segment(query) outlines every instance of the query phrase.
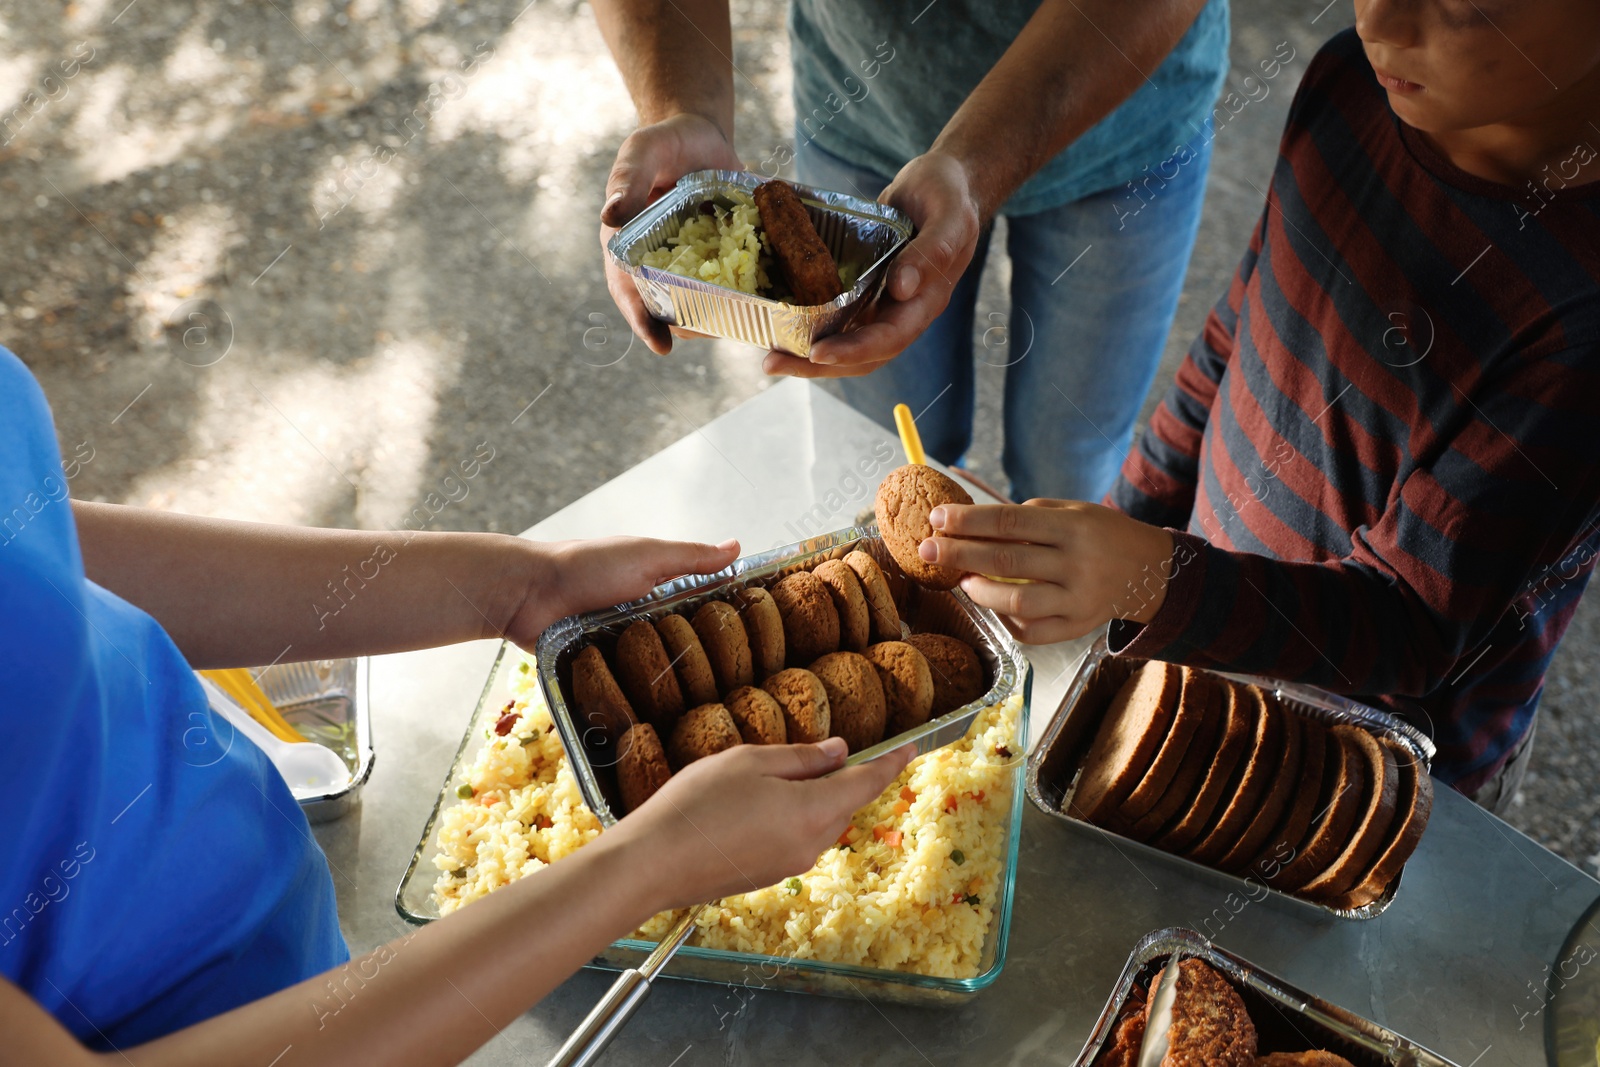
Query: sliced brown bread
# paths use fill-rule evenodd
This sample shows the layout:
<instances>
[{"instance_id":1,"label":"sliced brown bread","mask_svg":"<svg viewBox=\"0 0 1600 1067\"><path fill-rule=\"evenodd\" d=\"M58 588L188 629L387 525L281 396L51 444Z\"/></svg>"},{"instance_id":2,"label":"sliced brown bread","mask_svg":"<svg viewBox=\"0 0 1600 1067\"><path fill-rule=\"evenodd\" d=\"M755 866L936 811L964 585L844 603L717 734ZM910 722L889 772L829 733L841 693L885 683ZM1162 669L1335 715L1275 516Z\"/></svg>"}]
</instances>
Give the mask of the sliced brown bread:
<instances>
[{"instance_id":1,"label":"sliced brown bread","mask_svg":"<svg viewBox=\"0 0 1600 1067\"><path fill-rule=\"evenodd\" d=\"M1204 703L1192 687L1195 671L1180 666L1181 681L1179 698L1171 725L1147 772L1118 808L1118 815L1122 820L1134 821L1146 815L1164 796L1188 751L1196 730L1206 711Z\"/></svg>"},{"instance_id":2,"label":"sliced brown bread","mask_svg":"<svg viewBox=\"0 0 1600 1067\"><path fill-rule=\"evenodd\" d=\"M1202 708L1199 724L1177 771L1163 796L1147 814L1118 830L1137 840L1147 841L1195 801L1207 770L1217 757L1225 723L1222 688L1207 675L1193 671L1185 680L1181 700L1198 702Z\"/></svg>"},{"instance_id":3,"label":"sliced brown bread","mask_svg":"<svg viewBox=\"0 0 1600 1067\"><path fill-rule=\"evenodd\" d=\"M1303 729L1300 717L1282 705L1270 694L1263 694L1263 699L1283 721L1284 743L1280 759L1273 771L1273 778L1262 803L1241 834L1237 843L1225 852L1215 863L1221 869L1231 871L1241 870L1255 857L1271 832L1279 823L1296 794L1303 770Z\"/></svg>"},{"instance_id":4,"label":"sliced brown bread","mask_svg":"<svg viewBox=\"0 0 1600 1067\"><path fill-rule=\"evenodd\" d=\"M1078 783L1067 803L1068 814L1105 826L1147 771L1171 727L1181 689L1182 675L1178 666L1151 659L1137 668L1111 700L1083 763Z\"/></svg>"},{"instance_id":5,"label":"sliced brown bread","mask_svg":"<svg viewBox=\"0 0 1600 1067\"><path fill-rule=\"evenodd\" d=\"M1241 700L1238 688L1221 679L1213 678L1222 731L1216 753L1206 768L1193 802L1178 812L1171 823L1164 827L1151 842L1154 846L1170 852L1181 853L1197 840L1208 825L1231 784L1256 731L1256 719L1262 710L1253 701Z\"/></svg>"},{"instance_id":6,"label":"sliced brown bread","mask_svg":"<svg viewBox=\"0 0 1600 1067\"><path fill-rule=\"evenodd\" d=\"M1278 871L1263 875L1270 886L1287 891L1299 887L1327 866L1341 851L1365 805L1368 781L1365 758L1355 743L1329 731L1326 738L1324 771L1316 809L1309 830L1295 846L1292 858L1278 861Z\"/></svg>"},{"instance_id":7,"label":"sliced brown bread","mask_svg":"<svg viewBox=\"0 0 1600 1067\"><path fill-rule=\"evenodd\" d=\"M1350 891L1368 868L1380 849L1395 816L1399 797L1400 774L1394 752L1367 731L1356 726L1340 725L1333 728L1333 732L1354 741L1363 753L1369 776L1367 803L1345 847L1330 865L1299 889L1303 894L1318 899L1337 898Z\"/></svg>"},{"instance_id":8,"label":"sliced brown bread","mask_svg":"<svg viewBox=\"0 0 1600 1067\"><path fill-rule=\"evenodd\" d=\"M1260 690L1254 686L1239 686L1239 699L1249 702L1257 709L1255 734L1243 759L1236 779L1221 801L1219 813L1186 855L1191 859L1211 866L1235 844L1266 797L1277 773L1283 753L1286 733L1284 715L1276 704L1267 704Z\"/></svg>"},{"instance_id":9,"label":"sliced brown bread","mask_svg":"<svg viewBox=\"0 0 1600 1067\"><path fill-rule=\"evenodd\" d=\"M1293 797L1278 825L1273 829L1244 870L1263 878L1275 873L1293 858L1296 845L1303 840L1318 809L1329 741L1326 724L1310 719L1301 719L1302 735L1302 754L1300 770L1295 780Z\"/></svg>"},{"instance_id":10,"label":"sliced brown bread","mask_svg":"<svg viewBox=\"0 0 1600 1067\"><path fill-rule=\"evenodd\" d=\"M1397 743L1384 740L1395 756L1400 775L1398 807L1392 823L1374 860L1347 892L1329 901L1336 907L1350 909L1362 907L1379 898L1402 868L1419 843L1430 816L1433 793L1430 776L1411 751Z\"/></svg>"}]
</instances>

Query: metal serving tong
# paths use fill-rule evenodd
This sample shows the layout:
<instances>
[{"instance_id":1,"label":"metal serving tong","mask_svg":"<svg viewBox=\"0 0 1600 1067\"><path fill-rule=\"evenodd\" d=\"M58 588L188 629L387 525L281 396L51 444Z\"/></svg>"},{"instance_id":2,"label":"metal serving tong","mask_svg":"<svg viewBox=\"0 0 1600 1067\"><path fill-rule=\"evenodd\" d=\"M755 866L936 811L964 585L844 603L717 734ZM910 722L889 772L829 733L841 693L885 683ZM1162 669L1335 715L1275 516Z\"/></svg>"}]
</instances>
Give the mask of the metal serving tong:
<instances>
[{"instance_id":1,"label":"metal serving tong","mask_svg":"<svg viewBox=\"0 0 1600 1067\"><path fill-rule=\"evenodd\" d=\"M596 1061L648 995L656 978L693 931L698 917L712 902L690 908L641 965L621 972L607 993L548 1062L548 1067L586 1067ZM870 761L907 745L913 745L917 756L923 755L961 738L983 706L976 701L953 718L930 729L926 727L890 739L849 757L846 766Z\"/></svg>"}]
</instances>

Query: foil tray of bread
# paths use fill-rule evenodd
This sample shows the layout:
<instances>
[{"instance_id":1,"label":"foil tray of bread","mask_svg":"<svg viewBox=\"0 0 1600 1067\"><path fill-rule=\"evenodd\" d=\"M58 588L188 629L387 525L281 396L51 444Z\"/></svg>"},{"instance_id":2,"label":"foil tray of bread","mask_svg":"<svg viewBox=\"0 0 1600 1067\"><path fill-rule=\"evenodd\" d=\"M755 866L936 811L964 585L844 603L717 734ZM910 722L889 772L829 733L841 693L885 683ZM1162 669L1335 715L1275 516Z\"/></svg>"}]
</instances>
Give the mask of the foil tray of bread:
<instances>
[{"instance_id":1,"label":"foil tray of bread","mask_svg":"<svg viewBox=\"0 0 1600 1067\"><path fill-rule=\"evenodd\" d=\"M815 341L841 330L880 292L889 264L915 232L910 218L896 208L850 195L791 183L771 183L792 190L784 207L803 210L811 225L792 226L769 209L760 216L770 232L735 231L728 219L753 217L757 190L767 184L760 175L739 171L709 170L691 173L614 234L606 246L611 262L633 278L646 308L654 318L691 331L806 357ZM787 282L768 236L787 241L786 225L825 247L841 277L829 299L809 304L799 277ZM724 232L707 234L722 247L721 255L708 263L695 256L693 277L669 268L675 243L689 226L718 227ZM740 242L748 242L751 252L740 251Z\"/></svg>"},{"instance_id":2,"label":"foil tray of bread","mask_svg":"<svg viewBox=\"0 0 1600 1067\"><path fill-rule=\"evenodd\" d=\"M686 762L735 743L846 737L853 761L911 743L925 753L866 809L811 872L743 897L737 924L707 908L705 924L666 966L665 975L709 982L906 1003L960 1003L996 980L1005 962L1023 807L1023 749L1032 669L1000 621L957 591L934 591L914 583L898 568L871 526L854 527L740 560L715 575L679 577L631 604L562 620L543 633L532 655L504 645L479 701L396 897L397 911L410 922L426 923L523 874L555 861L614 822ZM808 944L800 956L781 936L740 948L736 929L766 914L779 935L794 921L854 929L854 900L830 915L841 899L871 882L883 899L859 904L862 915L874 911L877 931L859 925L863 943L899 939L904 926L906 953L893 964L830 958L826 946ZM605 970L639 966L680 912L660 916L611 945L592 962ZM810 632L817 617L837 619L838 635ZM834 905L811 893L812 878L824 879ZM955 964L925 965L918 952Z\"/></svg>"},{"instance_id":3,"label":"foil tray of bread","mask_svg":"<svg viewBox=\"0 0 1600 1067\"><path fill-rule=\"evenodd\" d=\"M316 824L339 818L353 808L373 769L375 755L368 692L369 660L365 657L277 664L263 668L254 679L284 718L311 742L323 745L342 758L350 772L349 782L326 794L301 798L299 804L309 821Z\"/></svg>"},{"instance_id":4,"label":"foil tray of bread","mask_svg":"<svg viewBox=\"0 0 1600 1067\"><path fill-rule=\"evenodd\" d=\"M1191 929L1159 929L1143 938L1134 949L1074 1067L1134 1067L1141 1062L1141 1048L1154 1062L1258 1064L1262 1067L1458 1067L1452 1061L1380 1025L1301 990L1237 956L1217 948ZM1164 1047L1166 1056L1153 1056Z\"/></svg>"},{"instance_id":5,"label":"foil tray of bread","mask_svg":"<svg viewBox=\"0 0 1600 1067\"><path fill-rule=\"evenodd\" d=\"M1109 654L1103 634L1084 658L1061 704L1029 759L1027 794L1039 809L1095 836L1116 834L1119 848L1303 915L1368 920L1384 912L1398 891L1403 866L1419 842L1431 811L1433 744L1422 732L1395 716L1310 687Z\"/></svg>"}]
</instances>

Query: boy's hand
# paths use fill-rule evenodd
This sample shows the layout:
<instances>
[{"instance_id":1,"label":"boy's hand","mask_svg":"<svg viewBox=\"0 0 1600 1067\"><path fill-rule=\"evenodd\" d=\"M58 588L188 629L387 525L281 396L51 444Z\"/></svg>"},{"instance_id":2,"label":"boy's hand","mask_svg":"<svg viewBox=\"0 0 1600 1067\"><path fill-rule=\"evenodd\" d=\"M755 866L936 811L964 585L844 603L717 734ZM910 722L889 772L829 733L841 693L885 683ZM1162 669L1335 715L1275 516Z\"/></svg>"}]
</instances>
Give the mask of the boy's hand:
<instances>
[{"instance_id":1,"label":"boy's hand","mask_svg":"<svg viewBox=\"0 0 1600 1067\"><path fill-rule=\"evenodd\" d=\"M877 797L907 765L914 753L910 745L869 762L840 770L847 754L843 740L835 737L817 744L772 746L742 745L694 762L673 776L650 800L599 839L622 849L643 876L658 880L657 908L683 907L761 888L809 869L826 849L835 844L855 811Z\"/></svg>"},{"instance_id":2,"label":"boy's hand","mask_svg":"<svg viewBox=\"0 0 1600 1067\"><path fill-rule=\"evenodd\" d=\"M1080 637L1115 618L1147 623L1161 606L1171 574L1173 540L1169 533L1102 506L1076 501L1032 500L1022 505L943 505L930 512L930 524L944 536L925 539L919 549L924 560L971 571L960 584L974 602L998 612L1020 641L1041 644ZM984 575L1028 580L1027 585L996 582Z\"/></svg>"},{"instance_id":3,"label":"boy's hand","mask_svg":"<svg viewBox=\"0 0 1600 1067\"><path fill-rule=\"evenodd\" d=\"M523 578L526 593L512 615L504 636L531 651L540 633L553 622L571 614L608 607L644 596L655 586L680 575L712 573L730 564L738 556L739 542L731 540L715 545L634 537L611 537L602 539L543 543L519 541L536 556L531 579Z\"/></svg>"}]
</instances>

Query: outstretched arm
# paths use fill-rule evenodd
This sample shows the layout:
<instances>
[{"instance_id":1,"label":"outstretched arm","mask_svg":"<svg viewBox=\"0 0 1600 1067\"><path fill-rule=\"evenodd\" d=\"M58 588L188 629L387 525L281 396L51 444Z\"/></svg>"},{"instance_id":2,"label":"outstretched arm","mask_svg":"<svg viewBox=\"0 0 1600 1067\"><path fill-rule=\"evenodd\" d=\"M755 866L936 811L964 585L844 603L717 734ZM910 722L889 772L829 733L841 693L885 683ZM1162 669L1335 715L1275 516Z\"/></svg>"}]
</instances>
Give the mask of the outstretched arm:
<instances>
[{"instance_id":1,"label":"outstretched arm","mask_svg":"<svg viewBox=\"0 0 1600 1067\"><path fill-rule=\"evenodd\" d=\"M333 530L212 519L117 505L75 501L73 505L87 577L156 617L195 668L247 666L409 650L476 638L505 637L529 648L546 626L565 615L624 602L679 574L716 571L737 556L737 542L717 546L627 538L549 544L495 534Z\"/></svg>"},{"instance_id":2,"label":"outstretched arm","mask_svg":"<svg viewBox=\"0 0 1600 1067\"><path fill-rule=\"evenodd\" d=\"M900 256L872 324L823 340L813 350L811 361L771 352L763 365L766 372L811 377L865 374L900 353L943 311L952 290L971 260L981 230L1022 182L1136 91L1179 41L1204 6L1204 0L1045 0L1004 54L953 115L929 151L908 163L879 198L908 212L920 231Z\"/></svg>"},{"instance_id":3,"label":"outstretched arm","mask_svg":"<svg viewBox=\"0 0 1600 1067\"><path fill-rule=\"evenodd\" d=\"M603 250L616 230L672 186L682 175L704 169L743 169L734 149L734 91L730 16L726 0L594 0L595 16L639 114L639 128L622 143L607 182L599 234ZM632 330L658 355L670 352L672 332L648 314L631 278L614 268L602 251L608 288Z\"/></svg>"},{"instance_id":4,"label":"outstretched arm","mask_svg":"<svg viewBox=\"0 0 1600 1067\"><path fill-rule=\"evenodd\" d=\"M912 756L908 749L841 771L846 746L834 737L818 745L743 746L694 763L676 775L645 805L581 850L409 936L388 943L350 964L135 1049L98 1055L83 1048L63 1027L16 986L0 978L0 1027L17 1062L79 1065L132 1062L148 1067L257 1065L271 1062L283 1067L338 1067L353 1063L379 1063L401 1067L456 1064L544 996L604 946L658 912L764 886L809 867L847 825L851 814L885 789ZM361 996L339 1000L332 995L347 971L359 976Z\"/></svg>"}]
</instances>

